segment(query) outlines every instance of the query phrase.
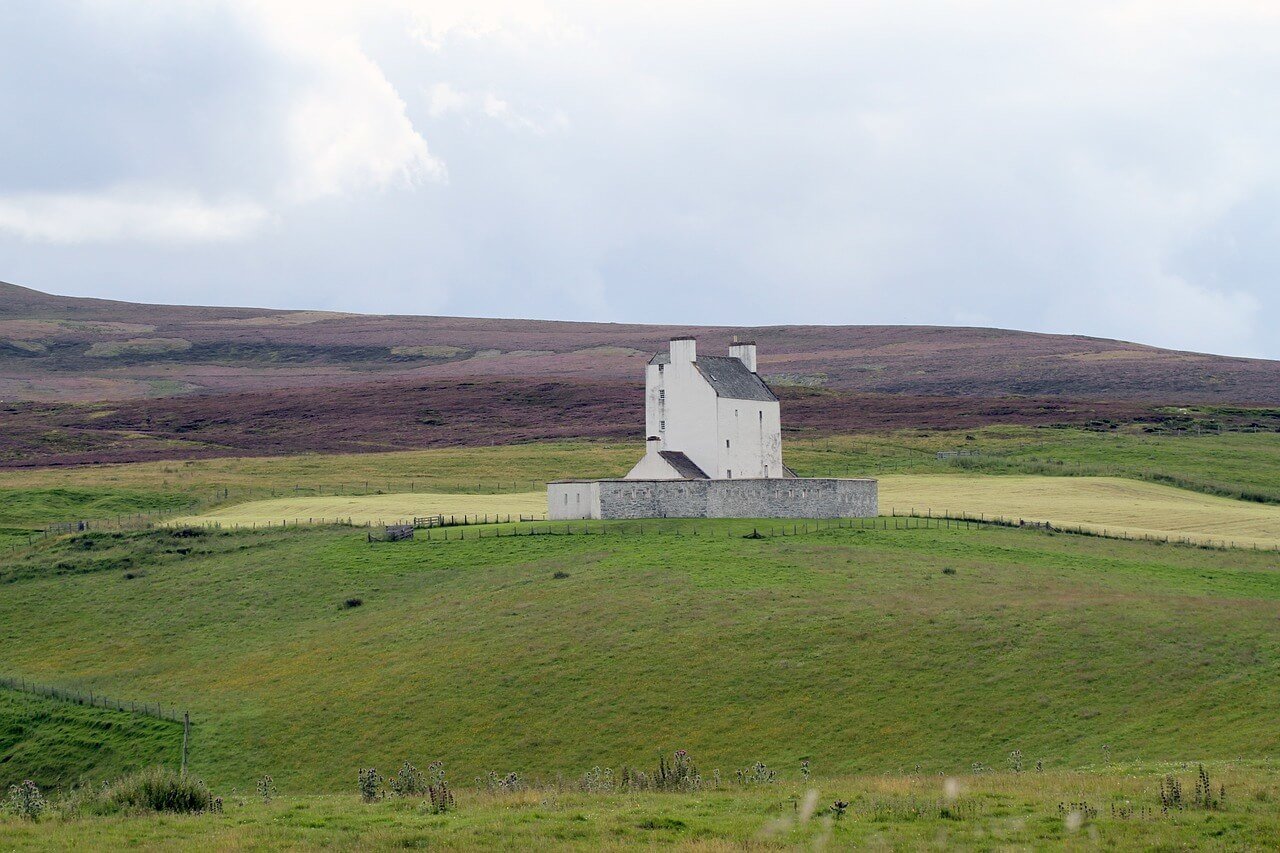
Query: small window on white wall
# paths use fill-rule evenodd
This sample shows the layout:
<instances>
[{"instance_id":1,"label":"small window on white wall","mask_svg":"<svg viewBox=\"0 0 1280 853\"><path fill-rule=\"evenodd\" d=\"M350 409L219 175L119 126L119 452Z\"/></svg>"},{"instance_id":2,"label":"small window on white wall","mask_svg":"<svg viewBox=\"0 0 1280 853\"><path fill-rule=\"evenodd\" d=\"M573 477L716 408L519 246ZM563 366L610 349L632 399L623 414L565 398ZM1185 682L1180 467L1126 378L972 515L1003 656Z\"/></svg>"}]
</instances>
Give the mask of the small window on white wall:
<instances>
[{"instance_id":1,"label":"small window on white wall","mask_svg":"<svg viewBox=\"0 0 1280 853\"><path fill-rule=\"evenodd\" d=\"M725 441L726 449L730 448L730 441L731 440L727 439Z\"/></svg>"},{"instance_id":2,"label":"small window on white wall","mask_svg":"<svg viewBox=\"0 0 1280 853\"><path fill-rule=\"evenodd\" d=\"M732 479L732 471L731 469L727 469L726 473L728 479Z\"/></svg>"},{"instance_id":3,"label":"small window on white wall","mask_svg":"<svg viewBox=\"0 0 1280 853\"><path fill-rule=\"evenodd\" d=\"M665 431L665 420L661 420L663 421L660 421L660 431Z\"/></svg>"},{"instance_id":4,"label":"small window on white wall","mask_svg":"<svg viewBox=\"0 0 1280 853\"><path fill-rule=\"evenodd\" d=\"M567 507L568 500L568 496L567 492L564 496L564 503Z\"/></svg>"},{"instance_id":5,"label":"small window on white wall","mask_svg":"<svg viewBox=\"0 0 1280 853\"><path fill-rule=\"evenodd\" d=\"M664 401L665 399L665 389L660 389L659 392L659 399Z\"/></svg>"}]
</instances>

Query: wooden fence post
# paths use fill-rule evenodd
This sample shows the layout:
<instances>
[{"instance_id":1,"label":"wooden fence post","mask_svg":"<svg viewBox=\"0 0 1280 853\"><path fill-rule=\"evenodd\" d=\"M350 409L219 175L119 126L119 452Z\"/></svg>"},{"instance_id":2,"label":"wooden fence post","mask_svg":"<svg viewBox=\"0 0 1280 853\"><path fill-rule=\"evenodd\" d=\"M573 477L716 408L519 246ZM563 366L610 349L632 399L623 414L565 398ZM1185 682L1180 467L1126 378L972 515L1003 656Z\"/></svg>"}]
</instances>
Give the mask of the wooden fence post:
<instances>
[{"instance_id":1,"label":"wooden fence post","mask_svg":"<svg viewBox=\"0 0 1280 853\"><path fill-rule=\"evenodd\" d=\"M181 760L181 768L180 772L182 776L187 775L189 738L190 732L190 721L188 712L184 712L183 717L183 738Z\"/></svg>"}]
</instances>

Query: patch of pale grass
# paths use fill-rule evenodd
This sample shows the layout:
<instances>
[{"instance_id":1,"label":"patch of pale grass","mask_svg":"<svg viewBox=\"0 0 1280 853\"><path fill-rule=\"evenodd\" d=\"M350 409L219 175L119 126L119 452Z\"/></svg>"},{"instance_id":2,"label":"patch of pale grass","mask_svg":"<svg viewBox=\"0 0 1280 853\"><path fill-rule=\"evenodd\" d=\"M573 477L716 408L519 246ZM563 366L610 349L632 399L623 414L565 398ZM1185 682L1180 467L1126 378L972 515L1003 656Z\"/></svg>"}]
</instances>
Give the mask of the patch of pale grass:
<instances>
[{"instance_id":1,"label":"patch of pale grass","mask_svg":"<svg viewBox=\"0 0 1280 853\"><path fill-rule=\"evenodd\" d=\"M992 517L1050 523L1062 527L1080 527L1093 532L1126 533L1135 537L1186 539L1198 543L1224 543L1271 548L1280 546L1280 507L1229 499L1146 482L1110 477L986 476L969 475L886 475L880 479L880 504L883 514L891 511Z\"/></svg>"},{"instance_id":2,"label":"patch of pale grass","mask_svg":"<svg viewBox=\"0 0 1280 853\"><path fill-rule=\"evenodd\" d=\"M179 518L169 523L177 526L188 525L257 526L302 523L351 522L357 524L388 524L411 521L415 518L436 515L511 516L514 521L521 515L542 517L546 510L546 492L529 492L485 495L440 493L411 493L352 496L303 496L260 500L221 508L210 513Z\"/></svg>"}]
</instances>

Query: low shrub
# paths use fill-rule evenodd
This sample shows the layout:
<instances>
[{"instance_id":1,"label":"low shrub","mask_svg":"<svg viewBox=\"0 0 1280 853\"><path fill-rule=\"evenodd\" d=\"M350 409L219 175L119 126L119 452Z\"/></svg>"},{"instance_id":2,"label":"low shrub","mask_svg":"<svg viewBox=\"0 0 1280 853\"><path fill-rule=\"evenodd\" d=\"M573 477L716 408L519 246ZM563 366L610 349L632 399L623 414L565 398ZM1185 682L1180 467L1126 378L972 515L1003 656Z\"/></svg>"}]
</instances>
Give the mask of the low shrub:
<instances>
[{"instance_id":1,"label":"low shrub","mask_svg":"<svg viewBox=\"0 0 1280 853\"><path fill-rule=\"evenodd\" d=\"M131 812L154 812L197 813L221 811L221 798L215 797L203 781L159 766L145 769L121 778L105 786L83 804L88 810L100 813Z\"/></svg>"},{"instance_id":2,"label":"low shrub","mask_svg":"<svg viewBox=\"0 0 1280 853\"><path fill-rule=\"evenodd\" d=\"M362 598L356 597L346 598L342 604L340 609L347 609L356 608L362 606L364 602L363 602Z\"/></svg>"}]
</instances>

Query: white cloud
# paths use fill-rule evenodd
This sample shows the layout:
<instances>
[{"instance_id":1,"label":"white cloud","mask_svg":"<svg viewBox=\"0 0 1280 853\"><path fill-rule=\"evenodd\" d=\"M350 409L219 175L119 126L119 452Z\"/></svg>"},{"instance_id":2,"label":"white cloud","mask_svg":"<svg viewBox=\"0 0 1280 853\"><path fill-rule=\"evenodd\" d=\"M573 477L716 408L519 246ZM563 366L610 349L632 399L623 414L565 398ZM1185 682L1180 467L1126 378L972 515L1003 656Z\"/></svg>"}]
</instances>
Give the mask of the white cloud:
<instances>
[{"instance_id":1,"label":"white cloud","mask_svg":"<svg viewBox=\"0 0 1280 853\"><path fill-rule=\"evenodd\" d=\"M371 191L410 190L425 183L445 180L446 170L406 116L406 106L377 63L362 50L356 36L359 16L325 15L325 7L244 1L227 4L192 3L182 9L125 2L100 2L83 7L84 27L98 36L101 67L85 67L85 75L117 75L106 90L108 102L82 105L106 114L107 132L127 154L88 185L69 191L0 191L0 230L30 241L71 242L213 242L242 239L297 205ZM233 77L240 69L209 67L210 58L176 50L150 55L165 39L224 42L228 63L240 62L244 53L258 58L257 76L226 90L205 78ZM191 89L169 103L136 105L136 98L185 80ZM130 111L149 110L159 132L149 136L130 129ZM89 133L77 154L91 160L96 139ZM75 111L82 94L64 91L70 103L50 107ZM226 30L201 33L208 14ZM74 65L76 56L60 56L57 61ZM343 4L329 4L328 12L341 11ZM234 195L232 202L206 200ZM137 28L122 27L124 16Z\"/></svg>"},{"instance_id":2,"label":"white cloud","mask_svg":"<svg viewBox=\"0 0 1280 853\"><path fill-rule=\"evenodd\" d=\"M0 231L9 231L24 240L62 244L123 241L192 242L219 241L240 238L271 220L269 213L259 205L247 201L210 202L193 195L158 193L126 188L91 194L23 194L0 198Z\"/></svg>"},{"instance_id":3,"label":"white cloud","mask_svg":"<svg viewBox=\"0 0 1280 853\"><path fill-rule=\"evenodd\" d=\"M1113 336L1175 346L1280 356L1280 342L1267 332L1280 322L1280 135L1270 82L1280 74L1280 5L1249 0L1072 0L903 3L899 0L600 3L586 0L352 0L232 0L165 7L101 0L67 14L115 17L115 27L86 34L86 45L120 45L106 60L79 44L58 49L67 21L24 40L34 53L0 66L0 111L24 131L0 137L0 231L32 241L11 254L29 269L97 269L131 258L91 243L237 241L237 250L208 260L221 281L244 280L247 300L326 293L322 307L357 308L378 297L394 297L406 310L640 321L759 323L974 323ZM58 234L79 234L78 254L41 255L34 247ZM211 213L143 217L138 197ZM110 110L74 99L100 77ZM94 226L96 202L125 220L153 225Z\"/></svg>"}]
</instances>

